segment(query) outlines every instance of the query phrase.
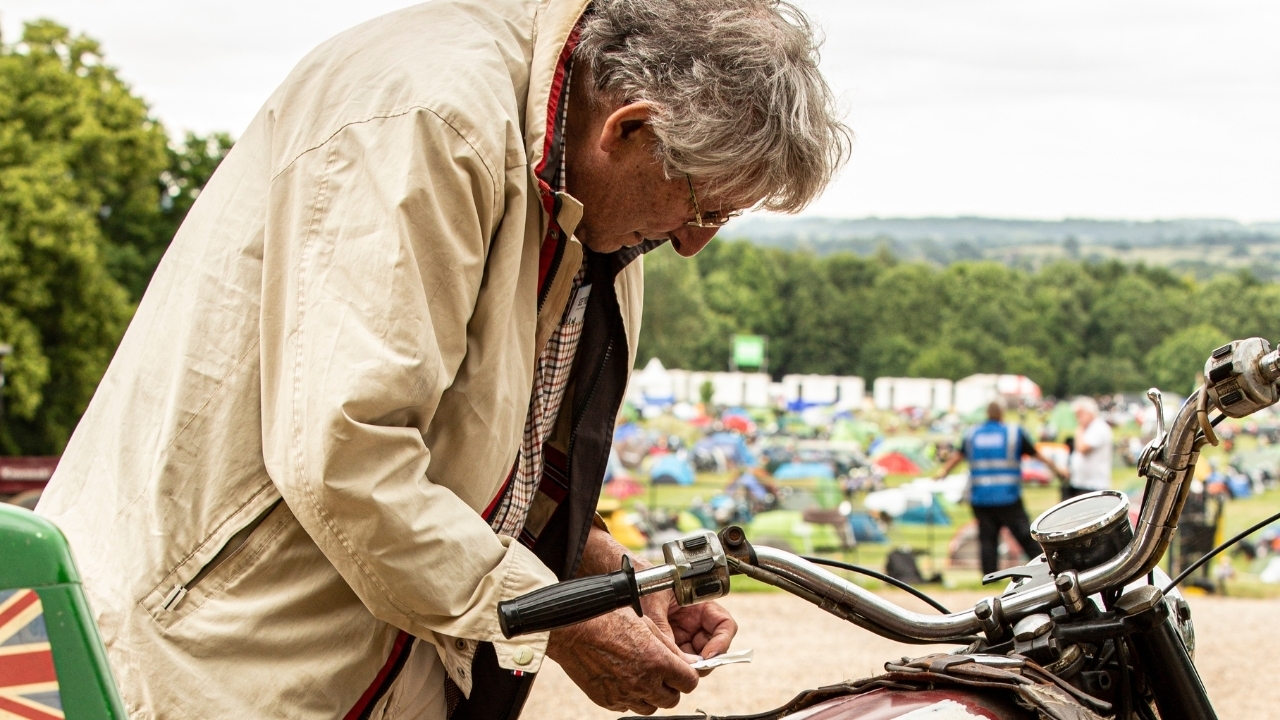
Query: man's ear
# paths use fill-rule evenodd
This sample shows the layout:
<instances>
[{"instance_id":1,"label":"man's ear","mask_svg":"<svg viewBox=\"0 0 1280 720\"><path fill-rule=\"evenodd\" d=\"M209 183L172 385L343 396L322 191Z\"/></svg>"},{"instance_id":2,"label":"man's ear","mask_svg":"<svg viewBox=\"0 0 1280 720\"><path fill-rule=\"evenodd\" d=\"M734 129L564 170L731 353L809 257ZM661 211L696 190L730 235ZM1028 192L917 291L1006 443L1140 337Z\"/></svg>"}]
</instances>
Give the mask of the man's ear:
<instances>
[{"instance_id":1,"label":"man's ear","mask_svg":"<svg viewBox=\"0 0 1280 720\"><path fill-rule=\"evenodd\" d=\"M636 133L642 130L648 122L653 111L653 105L648 101L640 101L626 104L613 111L606 119L602 127L600 138L600 148L603 152L610 153L619 149L627 142L634 139Z\"/></svg>"}]
</instances>

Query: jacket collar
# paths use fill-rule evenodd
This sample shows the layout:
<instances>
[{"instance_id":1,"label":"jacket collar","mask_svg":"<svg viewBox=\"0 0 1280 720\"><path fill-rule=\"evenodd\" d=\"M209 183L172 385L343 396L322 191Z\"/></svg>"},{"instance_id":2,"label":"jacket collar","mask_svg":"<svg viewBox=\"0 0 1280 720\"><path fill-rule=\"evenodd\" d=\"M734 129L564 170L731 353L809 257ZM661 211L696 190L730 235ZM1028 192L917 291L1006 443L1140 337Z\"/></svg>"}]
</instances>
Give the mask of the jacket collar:
<instances>
[{"instance_id":1,"label":"jacket collar","mask_svg":"<svg viewBox=\"0 0 1280 720\"><path fill-rule=\"evenodd\" d=\"M553 145L558 105L553 99L558 100L565 77L565 62L577 41L575 31L581 17L589 5L589 0L545 0L538 9L535 20L533 54L530 68L529 87L526 105L524 135L529 166L536 176L543 166Z\"/></svg>"}]
</instances>

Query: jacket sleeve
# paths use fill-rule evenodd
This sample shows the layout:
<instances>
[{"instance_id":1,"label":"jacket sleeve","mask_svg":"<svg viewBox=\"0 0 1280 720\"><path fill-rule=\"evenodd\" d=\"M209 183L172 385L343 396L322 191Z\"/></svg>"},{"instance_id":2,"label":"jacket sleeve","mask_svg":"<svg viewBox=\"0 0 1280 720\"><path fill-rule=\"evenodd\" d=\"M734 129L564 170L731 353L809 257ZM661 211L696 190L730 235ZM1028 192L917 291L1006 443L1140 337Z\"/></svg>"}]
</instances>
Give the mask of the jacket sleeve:
<instances>
[{"instance_id":1,"label":"jacket sleeve","mask_svg":"<svg viewBox=\"0 0 1280 720\"><path fill-rule=\"evenodd\" d=\"M487 245L500 218L500 170L446 120L420 108L345 126L325 142L289 162L272 177L263 259L262 371L264 455L272 479L306 531L371 612L380 619L441 646L441 636L493 642L501 666L535 672L545 650L546 634L504 641L497 622L496 603L554 582L556 578L526 547L494 534L480 514L447 488L431 482L431 452L423 441L441 398L467 353L467 326L483 279ZM512 659L521 644L534 650L533 660L517 666Z\"/></svg>"}]
</instances>

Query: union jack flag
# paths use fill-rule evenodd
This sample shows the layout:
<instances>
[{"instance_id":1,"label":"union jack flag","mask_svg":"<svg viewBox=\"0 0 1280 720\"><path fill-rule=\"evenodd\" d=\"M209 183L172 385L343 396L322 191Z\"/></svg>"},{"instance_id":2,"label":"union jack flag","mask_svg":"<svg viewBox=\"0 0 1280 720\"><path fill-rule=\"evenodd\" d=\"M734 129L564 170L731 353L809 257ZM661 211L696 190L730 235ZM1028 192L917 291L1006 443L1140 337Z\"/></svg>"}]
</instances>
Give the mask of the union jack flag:
<instances>
[{"instance_id":1,"label":"union jack flag","mask_svg":"<svg viewBox=\"0 0 1280 720\"><path fill-rule=\"evenodd\" d=\"M33 590L21 589L17 590L0 590L0 720L52 720L64 718L55 668L41 603L37 594Z\"/></svg>"}]
</instances>

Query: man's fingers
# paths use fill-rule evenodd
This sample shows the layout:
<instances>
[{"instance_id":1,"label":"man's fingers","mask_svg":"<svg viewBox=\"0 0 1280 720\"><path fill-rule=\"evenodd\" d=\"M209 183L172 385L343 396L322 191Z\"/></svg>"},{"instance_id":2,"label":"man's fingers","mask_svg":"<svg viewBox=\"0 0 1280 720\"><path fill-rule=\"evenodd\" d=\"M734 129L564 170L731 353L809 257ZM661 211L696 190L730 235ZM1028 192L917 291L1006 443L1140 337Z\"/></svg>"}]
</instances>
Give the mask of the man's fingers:
<instances>
[{"instance_id":1,"label":"man's fingers","mask_svg":"<svg viewBox=\"0 0 1280 720\"><path fill-rule=\"evenodd\" d=\"M738 629L737 623L723 607L715 603L708 603L697 607L702 610L697 626L692 633L691 644L699 654L706 658L714 657L727 651Z\"/></svg>"},{"instance_id":2,"label":"man's fingers","mask_svg":"<svg viewBox=\"0 0 1280 720\"><path fill-rule=\"evenodd\" d=\"M685 653L678 647L670 636L662 633L652 620L645 618L644 620L660 643L670 652L664 679L666 684L677 691L685 693L691 692L696 688L699 678L697 672L692 669L689 662L684 659ZM675 703L668 705L659 705L663 707L672 707ZM678 693L675 700L678 701Z\"/></svg>"},{"instance_id":3,"label":"man's fingers","mask_svg":"<svg viewBox=\"0 0 1280 720\"><path fill-rule=\"evenodd\" d=\"M711 658L722 654L728 650L735 635L736 631L736 626L734 627L719 627L706 641L702 648L703 657Z\"/></svg>"},{"instance_id":4,"label":"man's fingers","mask_svg":"<svg viewBox=\"0 0 1280 720\"><path fill-rule=\"evenodd\" d=\"M655 693L646 698L647 701L661 708L668 708L675 707L680 701L681 691L674 689L669 684L662 684Z\"/></svg>"},{"instance_id":5,"label":"man's fingers","mask_svg":"<svg viewBox=\"0 0 1280 720\"><path fill-rule=\"evenodd\" d=\"M680 656L682 651L676 642L670 631L670 627L665 624L660 625L650 618L646 616L643 620L655 637L669 650L676 656Z\"/></svg>"},{"instance_id":6,"label":"man's fingers","mask_svg":"<svg viewBox=\"0 0 1280 720\"><path fill-rule=\"evenodd\" d=\"M690 693L695 690L699 682L700 677L687 661L680 660L664 680L666 685L678 692L676 696L678 701L678 693ZM675 702L664 707L674 706Z\"/></svg>"}]
</instances>

